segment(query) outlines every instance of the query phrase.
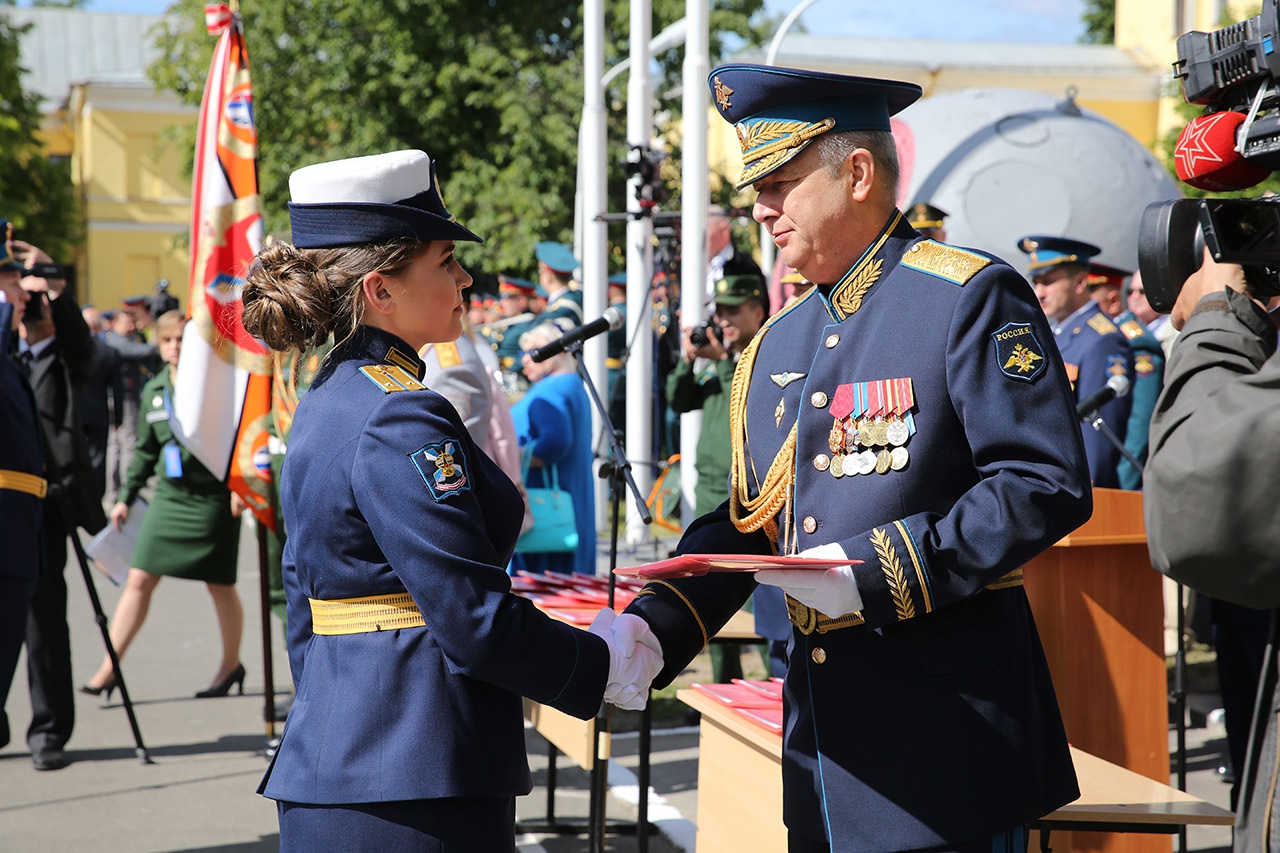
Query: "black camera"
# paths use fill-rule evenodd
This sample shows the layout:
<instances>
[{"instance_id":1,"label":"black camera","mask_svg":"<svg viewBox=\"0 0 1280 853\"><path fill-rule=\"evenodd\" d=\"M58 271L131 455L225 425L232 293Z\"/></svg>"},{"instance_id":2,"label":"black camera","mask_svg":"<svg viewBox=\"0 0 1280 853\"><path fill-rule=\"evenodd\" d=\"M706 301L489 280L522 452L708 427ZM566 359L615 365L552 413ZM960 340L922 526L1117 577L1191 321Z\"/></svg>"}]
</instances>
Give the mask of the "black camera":
<instances>
[{"instance_id":1,"label":"black camera","mask_svg":"<svg viewBox=\"0 0 1280 853\"><path fill-rule=\"evenodd\" d=\"M1147 299L1153 309L1162 313L1170 313L1185 280L1201 266L1205 247L1216 262L1241 264L1250 293L1263 301L1280 293L1280 197L1265 197L1258 199L1176 199L1151 203L1143 212L1139 230L1139 266Z\"/></svg>"},{"instance_id":2,"label":"black camera","mask_svg":"<svg viewBox=\"0 0 1280 853\"><path fill-rule=\"evenodd\" d=\"M48 279L61 279L65 278L65 271L62 265L56 263L36 262L23 269L23 275Z\"/></svg>"},{"instance_id":3,"label":"black camera","mask_svg":"<svg viewBox=\"0 0 1280 853\"><path fill-rule=\"evenodd\" d=\"M689 341L697 348L701 348L709 345L712 335L717 342L723 345L723 332L714 321L708 321L704 326L693 328L689 334Z\"/></svg>"},{"instance_id":4,"label":"black camera","mask_svg":"<svg viewBox=\"0 0 1280 853\"><path fill-rule=\"evenodd\" d=\"M1260 15L1209 33L1194 31L1178 36L1174 76L1180 80L1186 102L1206 106L1205 115L1193 120L1179 141L1179 176L1201 189L1240 189L1255 184L1280 165L1280 55L1273 49L1280 34L1280 14L1276 0L1264 0ZM1251 295L1264 300L1280 293L1280 198L1249 199L1173 199L1153 203L1144 210L1139 229L1139 266L1148 303L1158 312L1170 313L1186 278L1200 268L1206 247L1214 261L1241 264Z\"/></svg>"}]
</instances>

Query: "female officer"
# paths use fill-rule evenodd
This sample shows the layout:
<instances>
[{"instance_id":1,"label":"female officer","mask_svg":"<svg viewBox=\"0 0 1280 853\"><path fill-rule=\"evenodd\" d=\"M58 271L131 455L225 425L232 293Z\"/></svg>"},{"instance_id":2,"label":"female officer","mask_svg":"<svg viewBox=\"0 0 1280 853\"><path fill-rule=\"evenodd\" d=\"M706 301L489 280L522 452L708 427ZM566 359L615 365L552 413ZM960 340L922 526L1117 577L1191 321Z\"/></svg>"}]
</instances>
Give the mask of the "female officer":
<instances>
[{"instance_id":1,"label":"female officer","mask_svg":"<svg viewBox=\"0 0 1280 853\"><path fill-rule=\"evenodd\" d=\"M517 489L471 439L458 415L444 398L422 386L421 346L458 338L470 278L454 257L454 240L481 240L450 217L439 194L433 163L422 151L401 151L309 166L290 178L292 243L276 243L259 254L243 293L245 327L276 350L314 346L333 336L337 342L296 411L282 473L281 504L288 535L283 558L289 656L297 692L280 745L259 791L278 801L282 850L513 851L515 797L532 789L525 751L521 694L584 719L595 714L603 697L624 707L643 707L649 681L661 665L644 625L603 612L588 634L551 619L511 592L506 568L522 523Z\"/></svg>"}]
</instances>

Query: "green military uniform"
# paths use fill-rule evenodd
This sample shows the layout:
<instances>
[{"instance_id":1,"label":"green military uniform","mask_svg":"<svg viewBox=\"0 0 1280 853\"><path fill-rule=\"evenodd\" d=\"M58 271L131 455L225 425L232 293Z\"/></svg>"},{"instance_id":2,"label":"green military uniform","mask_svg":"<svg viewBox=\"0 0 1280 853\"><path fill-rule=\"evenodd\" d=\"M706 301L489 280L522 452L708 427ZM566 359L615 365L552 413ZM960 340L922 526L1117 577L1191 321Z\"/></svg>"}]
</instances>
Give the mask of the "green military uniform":
<instances>
[{"instance_id":1,"label":"green military uniform","mask_svg":"<svg viewBox=\"0 0 1280 853\"><path fill-rule=\"evenodd\" d=\"M696 372L694 364L682 359L667 379L667 397L673 411L681 414L701 409L703 413L702 429L698 439L695 467L698 475L695 493L695 518L711 512L728 498L728 481L731 464L731 448L729 440L729 414L730 390L737 361L735 356L712 362Z\"/></svg>"}]
</instances>

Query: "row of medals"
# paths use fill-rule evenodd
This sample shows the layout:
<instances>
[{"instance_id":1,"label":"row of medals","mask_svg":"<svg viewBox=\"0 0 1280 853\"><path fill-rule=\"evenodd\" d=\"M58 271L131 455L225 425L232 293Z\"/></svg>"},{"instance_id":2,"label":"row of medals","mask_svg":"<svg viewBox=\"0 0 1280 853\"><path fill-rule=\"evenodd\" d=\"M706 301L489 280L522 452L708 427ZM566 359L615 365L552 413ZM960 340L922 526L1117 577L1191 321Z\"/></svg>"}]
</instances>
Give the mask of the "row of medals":
<instances>
[{"instance_id":1,"label":"row of medals","mask_svg":"<svg viewBox=\"0 0 1280 853\"><path fill-rule=\"evenodd\" d=\"M833 455L829 458L824 454L817 455L813 463L818 471L828 470L834 478L875 473L884 474L891 470L900 471L908 464L909 454L904 445L910 437L910 430L906 422L900 419L884 420L878 416L874 418L844 419L836 418L828 438L828 443ZM864 447L859 453L858 446Z\"/></svg>"}]
</instances>

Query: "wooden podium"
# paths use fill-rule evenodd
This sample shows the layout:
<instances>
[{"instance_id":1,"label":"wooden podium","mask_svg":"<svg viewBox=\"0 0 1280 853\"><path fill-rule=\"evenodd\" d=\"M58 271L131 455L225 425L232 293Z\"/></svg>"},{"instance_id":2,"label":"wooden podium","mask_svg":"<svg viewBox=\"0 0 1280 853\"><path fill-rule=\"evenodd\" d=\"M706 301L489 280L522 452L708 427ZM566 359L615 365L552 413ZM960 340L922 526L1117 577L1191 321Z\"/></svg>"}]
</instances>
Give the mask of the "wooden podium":
<instances>
[{"instance_id":1,"label":"wooden podium","mask_svg":"<svg viewBox=\"0 0 1280 853\"><path fill-rule=\"evenodd\" d=\"M1046 653L1069 740L1077 748L1164 784L1169 782L1167 671L1164 657L1162 576L1151 568L1146 542L1141 492L1094 489L1094 512L1088 522L1025 566L1024 583ZM1157 836L1107 836L1095 833L1073 833L1070 849L1170 853L1171 839ZM1065 849L1065 840L1055 834L1055 850Z\"/></svg>"}]
</instances>

